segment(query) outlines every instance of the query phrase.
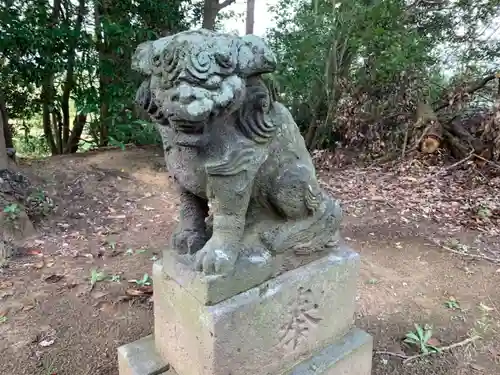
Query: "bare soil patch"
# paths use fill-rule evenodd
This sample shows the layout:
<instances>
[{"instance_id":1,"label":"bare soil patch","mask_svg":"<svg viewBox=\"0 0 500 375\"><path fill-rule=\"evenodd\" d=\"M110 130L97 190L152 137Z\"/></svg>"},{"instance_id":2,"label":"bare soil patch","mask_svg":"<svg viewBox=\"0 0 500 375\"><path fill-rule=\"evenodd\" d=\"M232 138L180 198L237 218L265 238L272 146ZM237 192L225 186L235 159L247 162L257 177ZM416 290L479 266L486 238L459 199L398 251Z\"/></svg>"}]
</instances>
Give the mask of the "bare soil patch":
<instances>
[{"instance_id":1,"label":"bare soil patch","mask_svg":"<svg viewBox=\"0 0 500 375\"><path fill-rule=\"evenodd\" d=\"M177 197L163 163L162 150L155 148L130 148L125 151L112 150L26 162L21 167L43 185L57 205L57 211L37 225L39 236L28 243L0 274L0 373L16 375L117 375L116 348L152 332L152 307L148 288L140 289L128 280L143 278L151 270L152 262L158 258L177 220ZM340 171L321 171L326 187L345 202L344 234L349 244L362 254L362 268L359 282L357 324L375 336L375 351L384 351L414 353L400 341L415 323L432 325L435 337L443 346L462 340L473 333L480 333L483 338L472 345L414 361L405 366L395 357L374 353L374 375L461 374L500 374L500 340L498 335L500 316L500 266L488 261L457 255L438 246L454 240L453 248L462 253L486 255L494 259L498 254L498 234L495 230L497 197L491 195L492 185L473 198L487 206L486 215L478 216L472 199L467 206L462 199L447 201L446 194L451 194L463 184L457 179L423 185L412 180L414 172L351 168ZM452 297L459 302L460 309L450 309L444 305ZM411 177L407 185L399 183ZM96 285L90 290L93 277Z\"/></svg>"}]
</instances>

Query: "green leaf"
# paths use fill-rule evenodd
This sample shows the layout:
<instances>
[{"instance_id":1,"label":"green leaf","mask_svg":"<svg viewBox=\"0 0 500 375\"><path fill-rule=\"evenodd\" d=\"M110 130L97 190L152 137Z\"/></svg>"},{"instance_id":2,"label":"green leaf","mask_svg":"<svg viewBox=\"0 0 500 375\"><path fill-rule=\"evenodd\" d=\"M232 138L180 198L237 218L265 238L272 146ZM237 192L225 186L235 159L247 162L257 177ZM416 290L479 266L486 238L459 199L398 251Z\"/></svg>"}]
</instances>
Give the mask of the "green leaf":
<instances>
[{"instance_id":1,"label":"green leaf","mask_svg":"<svg viewBox=\"0 0 500 375\"><path fill-rule=\"evenodd\" d=\"M420 338L413 332L408 332L406 335L407 338L412 340L416 340L414 341L418 342L420 341Z\"/></svg>"},{"instance_id":2,"label":"green leaf","mask_svg":"<svg viewBox=\"0 0 500 375\"><path fill-rule=\"evenodd\" d=\"M427 349L428 348L437 353L440 353L441 351L441 349L437 347L431 345L427 345Z\"/></svg>"},{"instance_id":3,"label":"green leaf","mask_svg":"<svg viewBox=\"0 0 500 375\"><path fill-rule=\"evenodd\" d=\"M407 339L403 340L405 343L417 345L417 346L420 345L420 340L416 340L412 338L405 338Z\"/></svg>"},{"instance_id":4,"label":"green leaf","mask_svg":"<svg viewBox=\"0 0 500 375\"><path fill-rule=\"evenodd\" d=\"M424 337L425 337L424 332L421 326L417 324L414 325L416 329L417 335L418 336L420 340L425 342Z\"/></svg>"},{"instance_id":5,"label":"green leaf","mask_svg":"<svg viewBox=\"0 0 500 375\"><path fill-rule=\"evenodd\" d=\"M101 272L96 269L92 269L91 272L91 279L90 281L91 285L95 285L98 282L100 282L106 279L106 274L103 272Z\"/></svg>"},{"instance_id":6,"label":"green leaf","mask_svg":"<svg viewBox=\"0 0 500 375\"><path fill-rule=\"evenodd\" d=\"M430 330L426 330L424 334L424 337L422 341L425 343L427 343L430 339L432 336L432 330L428 329Z\"/></svg>"},{"instance_id":7,"label":"green leaf","mask_svg":"<svg viewBox=\"0 0 500 375\"><path fill-rule=\"evenodd\" d=\"M111 146L120 147L121 150L125 150L125 146L124 143L121 142L116 140L116 139L108 135L109 143Z\"/></svg>"}]
</instances>

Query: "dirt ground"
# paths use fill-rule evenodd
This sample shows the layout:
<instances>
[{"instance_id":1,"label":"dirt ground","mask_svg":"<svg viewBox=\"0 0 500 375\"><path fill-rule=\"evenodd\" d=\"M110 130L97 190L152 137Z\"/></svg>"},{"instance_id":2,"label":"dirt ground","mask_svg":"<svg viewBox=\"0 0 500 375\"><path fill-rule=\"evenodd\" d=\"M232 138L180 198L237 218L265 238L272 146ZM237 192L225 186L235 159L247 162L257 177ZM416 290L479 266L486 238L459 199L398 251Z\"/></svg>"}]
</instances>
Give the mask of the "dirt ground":
<instances>
[{"instance_id":1,"label":"dirt ground","mask_svg":"<svg viewBox=\"0 0 500 375\"><path fill-rule=\"evenodd\" d=\"M42 184L57 205L56 213L36 225L40 236L29 241L0 273L0 373L8 375L118 375L116 348L152 332L152 305L149 296L128 297L126 291L137 292L130 280L143 278L165 245L177 219L177 198L163 163L161 148L132 148L50 158L46 160L23 162L22 168L38 183ZM346 217L343 232L347 242L361 254L362 264L358 290L357 325L375 336L373 375L418 375L473 374L496 375L500 373L500 263L496 263L500 240L491 214L487 223L472 218L468 221L462 211L470 209L443 196L455 188L448 182L424 188L401 184L408 174L381 170L346 169L342 171L321 171L325 187L345 202ZM401 342L406 333L415 329L414 324L433 326L434 345L444 347L477 335L482 338L469 344L403 364L399 357L381 352L411 355L415 351ZM499 198L493 193L486 197L486 193L480 196L497 205ZM457 255L451 251L470 254L476 257ZM92 269L96 286L91 290Z\"/></svg>"}]
</instances>

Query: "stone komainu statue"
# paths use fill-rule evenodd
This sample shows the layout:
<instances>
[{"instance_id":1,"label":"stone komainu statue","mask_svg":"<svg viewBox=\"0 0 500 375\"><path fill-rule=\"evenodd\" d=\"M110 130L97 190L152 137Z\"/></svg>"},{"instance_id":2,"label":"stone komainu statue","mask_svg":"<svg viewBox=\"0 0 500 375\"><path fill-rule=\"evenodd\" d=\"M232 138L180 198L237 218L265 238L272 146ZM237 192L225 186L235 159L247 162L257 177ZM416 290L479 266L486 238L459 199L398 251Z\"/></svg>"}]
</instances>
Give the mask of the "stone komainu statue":
<instances>
[{"instance_id":1,"label":"stone komainu statue","mask_svg":"<svg viewBox=\"0 0 500 375\"><path fill-rule=\"evenodd\" d=\"M167 165L180 189L181 208L179 225L172 237L172 245L180 254L194 254L196 268L206 274L226 274L232 271L240 253L247 248L263 247L273 254L299 248L320 251L331 243L338 230L342 214L339 203L327 195L319 186L312 160L297 126L287 108L278 102L276 96L265 83L262 75L276 70L276 57L263 40L253 35L241 37L203 30L183 32L139 45L133 58L132 68L148 76L137 91L136 100L148 113L157 125L163 140Z\"/></svg>"}]
</instances>

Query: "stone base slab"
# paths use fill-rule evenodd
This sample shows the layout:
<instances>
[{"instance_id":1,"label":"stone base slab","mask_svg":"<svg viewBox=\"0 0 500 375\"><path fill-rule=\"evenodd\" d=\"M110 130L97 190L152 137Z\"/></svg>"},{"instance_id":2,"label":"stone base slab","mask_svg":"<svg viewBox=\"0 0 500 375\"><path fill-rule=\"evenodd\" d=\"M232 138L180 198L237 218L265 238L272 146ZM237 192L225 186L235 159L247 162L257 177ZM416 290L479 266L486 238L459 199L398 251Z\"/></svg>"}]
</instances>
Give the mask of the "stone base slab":
<instances>
[{"instance_id":1,"label":"stone base slab","mask_svg":"<svg viewBox=\"0 0 500 375\"><path fill-rule=\"evenodd\" d=\"M118 348L119 375L176 375L167 363L163 361L156 351L155 346L153 335L151 335L122 346Z\"/></svg>"},{"instance_id":2,"label":"stone base slab","mask_svg":"<svg viewBox=\"0 0 500 375\"><path fill-rule=\"evenodd\" d=\"M306 358L347 334L352 327L355 307L356 284L359 267L359 255L342 246L338 251L274 278L212 306L207 306L192 293L173 278L166 276L162 263L158 262L153 266L155 334L156 349L163 359L172 365L179 375L268 375L281 374Z\"/></svg>"},{"instance_id":3,"label":"stone base slab","mask_svg":"<svg viewBox=\"0 0 500 375\"><path fill-rule=\"evenodd\" d=\"M281 375L371 375L373 341L371 336L361 330L354 328L346 335L334 343L292 368L279 374ZM179 375L167 365L157 362L158 356L153 347L153 338L150 336L119 348L119 375Z\"/></svg>"},{"instance_id":4,"label":"stone base slab","mask_svg":"<svg viewBox=\"0 0 500 375\"><path fill-rule=\"evenodd\" d=\"M370 375L372 366L373 338L364 331L354 328L345 336L301 363L289 371L279 375Z\"/></svg>"}]
</instances>

